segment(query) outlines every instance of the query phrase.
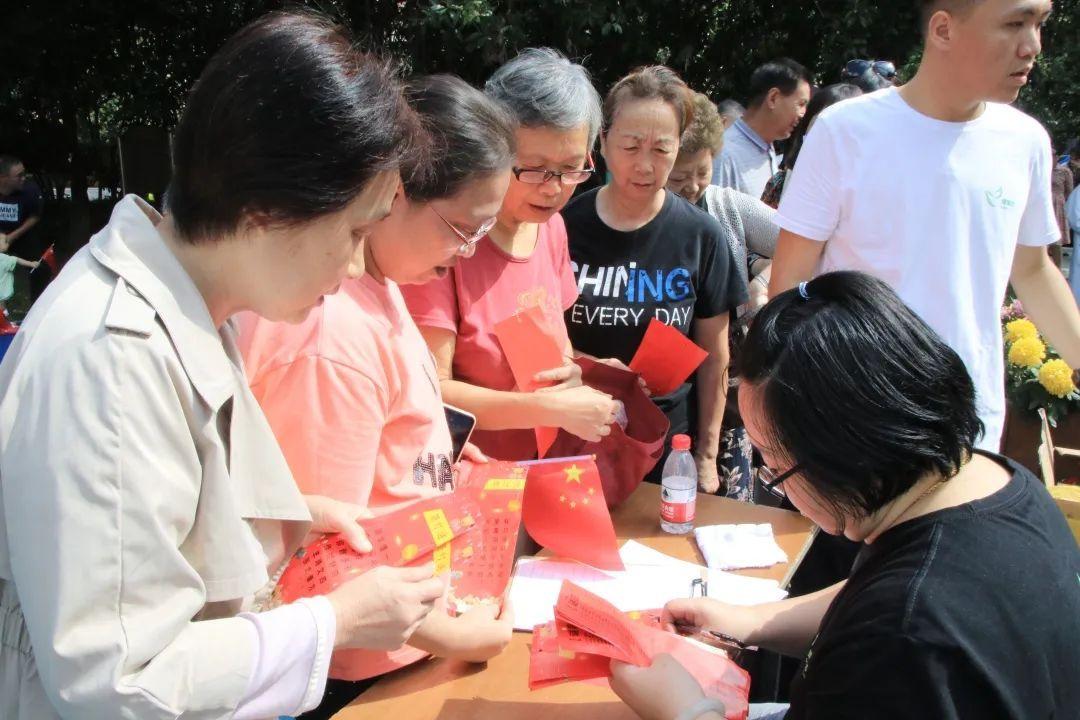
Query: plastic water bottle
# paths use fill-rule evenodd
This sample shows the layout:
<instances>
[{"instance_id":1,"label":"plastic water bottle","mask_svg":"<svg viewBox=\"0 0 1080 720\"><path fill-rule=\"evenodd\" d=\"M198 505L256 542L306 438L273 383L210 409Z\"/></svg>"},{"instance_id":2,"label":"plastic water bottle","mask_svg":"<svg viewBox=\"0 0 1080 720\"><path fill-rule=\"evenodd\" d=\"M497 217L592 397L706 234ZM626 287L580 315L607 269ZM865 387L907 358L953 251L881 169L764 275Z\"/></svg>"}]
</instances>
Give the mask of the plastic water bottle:
<instances>
[{"instance_id":1,"label":"plastic water bottle","mask_svg":"<svg viewBox=\"0 0 1080 720\"><path fill-rule=\"evenodd\" d=\"M672 451L666 461L663 469L661 486L661 527L663 531L673 534L686 534L692 530L695 511L697 488L697 473L695 460L690 452L691 442L689 436L680 434L672 437Z\"/></svg>"}]
</instances>

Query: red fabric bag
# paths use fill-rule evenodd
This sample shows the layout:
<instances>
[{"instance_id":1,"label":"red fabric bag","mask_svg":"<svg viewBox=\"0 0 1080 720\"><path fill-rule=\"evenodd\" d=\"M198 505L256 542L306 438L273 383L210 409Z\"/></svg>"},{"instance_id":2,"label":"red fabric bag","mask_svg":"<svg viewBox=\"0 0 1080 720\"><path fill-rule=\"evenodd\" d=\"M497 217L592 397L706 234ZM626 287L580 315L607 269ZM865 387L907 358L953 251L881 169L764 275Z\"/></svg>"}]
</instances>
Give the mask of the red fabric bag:
<instances>
[{"instance_id":1,"label":"red fabric bag","mask_svg":"<svg viewBox=\"0 0 1080 720\"><path fill-rule=\"evenodd\" d=\"M547 456L552 457L568 457L582 455L593 455L599 472L607 505L611 508L625 501L637 488L662 455L670 424L667 418L640 386L637 375L585 358L575 360L582 369L582 380L584 384L606 393L623 403L628 418L625 429L616 423L611 426L611 434L592 444L561 429Z\"/></svg>"}]
</instances>

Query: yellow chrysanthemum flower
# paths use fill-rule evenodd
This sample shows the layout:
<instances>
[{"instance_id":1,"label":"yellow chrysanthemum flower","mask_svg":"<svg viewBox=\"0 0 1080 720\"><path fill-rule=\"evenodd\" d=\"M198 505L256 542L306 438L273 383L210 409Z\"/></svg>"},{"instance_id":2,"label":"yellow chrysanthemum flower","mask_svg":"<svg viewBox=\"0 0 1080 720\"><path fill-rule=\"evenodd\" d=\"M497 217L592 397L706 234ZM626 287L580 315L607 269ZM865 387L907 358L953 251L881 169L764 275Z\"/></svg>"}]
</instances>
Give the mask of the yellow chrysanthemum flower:
<instances>
[{"instance_id":1,"label":"yellow chrysanthemum flower","mask_svg":"<svg viewBox=\"0 0 1080 720\"><path fill-rule=\"evenodd\" d=\"M1025 318L1020 318L1008 322L1005 326L1006 335L1005 338L1008 343L1012 343L1022 338L1038 338L1038 332L1036 327L1033 322Z\"/></svg>"},{"instance_id":2,"label":"yellow chrysanthemum flower","mask_svg":"<svg viewBox=\"0 0 1080 720\"><path fill-rule=\"evenodd\" d=\"M1046 357L1046 347L1037 337L1020 337L1010 347L1008 353L1008 361L1015 365L1031 368L1037 367Z\"/></svg>"},{"instance_id":3,"label":"yellow chrysanthemum flower","mask_svg":"<svg viewBox=\"0 0 1080 720\"><path fill-rule=\"evenodd\" d=\"M1073 371L1063 359L1050 359L1040 369L1038 375L1039 382L1049 393L1059 398L1063 398L1077 389L1073 380Z\"/></svg>"}]
</instances>

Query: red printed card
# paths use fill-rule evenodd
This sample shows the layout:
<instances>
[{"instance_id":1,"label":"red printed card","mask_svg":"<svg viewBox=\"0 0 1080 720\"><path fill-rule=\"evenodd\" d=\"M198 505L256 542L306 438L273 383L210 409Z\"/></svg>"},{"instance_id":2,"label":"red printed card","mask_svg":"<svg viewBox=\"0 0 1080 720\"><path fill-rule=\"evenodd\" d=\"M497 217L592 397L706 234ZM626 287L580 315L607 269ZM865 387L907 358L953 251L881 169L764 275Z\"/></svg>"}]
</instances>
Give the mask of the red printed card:
<instances>
[{"instance_id":1,"label":"red printed card","mask_svg":"<svg viewBox=\"0 0 1080 720\"><path fill-rule=\"evenodd\" d=\"M481 512L469 498L450 496L425 499L399 511L377 518L360 522L372 546L372 553L361 554L352 549L339 534L326 535L299 551L286 567L275 589L275 599L282 603L329 592L350 578L382 565L395 566L414 565L433 560L437 573L449 572L472 558L476 552L471 542L451 542L475 529Z\"/></svg>"},{"instance_id":2,"label":"red printed card","mask_svg":"<svg viewBox=\"0 0 1080 720\"><path fill-rule=\"evenodd\" d=\"M522 501L528 469L509 462L491 462L468 466L455 493L470 499L478 510L478 532L473 534L472 539L477 546L475 557L461 568L461 575L451 583L456 606L492 602L502 597L511 577L517 538L522 515Z\"/></svg>"}]
</instances>

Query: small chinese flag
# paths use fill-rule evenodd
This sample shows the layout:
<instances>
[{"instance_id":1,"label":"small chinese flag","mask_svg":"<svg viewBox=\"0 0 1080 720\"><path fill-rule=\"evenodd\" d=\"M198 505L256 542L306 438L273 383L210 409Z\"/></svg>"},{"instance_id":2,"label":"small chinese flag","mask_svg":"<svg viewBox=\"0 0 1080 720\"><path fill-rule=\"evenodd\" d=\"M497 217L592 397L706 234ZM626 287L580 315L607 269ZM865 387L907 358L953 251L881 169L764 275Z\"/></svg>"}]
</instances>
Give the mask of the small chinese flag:
<instances>
[{"instance_id":1,"label":"small chinese flag","mask_svg":"<svg viewBox=\"0 0 1080 720\"><path fill-rule=\"evenodd\" d=\"M572 458L556 458L521 464L529 467L523 502L523 521L529 534L536 542L560 556L580 561L599 569L623 570L614 529L604 498L600 477L592 455Z\"/></svg>"}]
</instances>

